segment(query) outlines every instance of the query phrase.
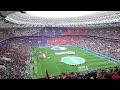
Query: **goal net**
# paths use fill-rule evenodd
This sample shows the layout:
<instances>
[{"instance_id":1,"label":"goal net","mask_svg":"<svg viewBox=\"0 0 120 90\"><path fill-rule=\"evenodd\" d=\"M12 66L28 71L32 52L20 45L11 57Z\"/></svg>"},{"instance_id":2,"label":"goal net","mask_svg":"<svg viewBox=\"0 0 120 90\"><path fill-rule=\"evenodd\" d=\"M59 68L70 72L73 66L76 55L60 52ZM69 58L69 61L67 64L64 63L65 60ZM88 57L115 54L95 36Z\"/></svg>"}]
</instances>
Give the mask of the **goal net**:
<instances>
[{"instance_id":1,"label":"goal net","mask_svg":"<svg viewBox=\"0 0 120 90\"><path fill-rule=\"evenodd\" d=\"M78 71L81 72L83 72L88 71L88 67L86 66L80 66L79 68L78 66Z\"/></svg>"}]
</instances>

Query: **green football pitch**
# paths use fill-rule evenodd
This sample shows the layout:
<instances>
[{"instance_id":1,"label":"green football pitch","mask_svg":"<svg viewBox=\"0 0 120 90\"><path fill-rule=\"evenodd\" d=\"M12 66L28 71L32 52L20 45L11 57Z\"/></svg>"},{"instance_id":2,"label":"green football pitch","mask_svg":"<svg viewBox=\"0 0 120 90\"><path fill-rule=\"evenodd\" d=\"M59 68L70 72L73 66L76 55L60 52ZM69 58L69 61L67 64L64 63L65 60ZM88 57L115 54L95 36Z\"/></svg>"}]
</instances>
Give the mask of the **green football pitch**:
<instances>
[{"instance_id":1,"label":"green football pitch","mask_svg":"<svg viewBox=\"0 0 120 90\"><path fill-rule=\"evenodd\" d=\"M34 79L41 78L39 77L44 77L45 75L45 70L47 69L48 72L50 76L53 76L58 75L64 72L66 73L75 72L79 72L78 69L79 67L83 66L87 66L89 71L110 67L117 66L117 64L115 63L113 63L106 59L95 54L88 52L85 51L77 47L73 46L64 46L66 49L65 50L57 51L50 49L53 47L41 47L43 48L34 47L32 48L31 63L29 65L30 69L29 74L30 72L30 77ZM73 66L67 65L63 63L60 62L63 57L68 57L66 56L71 56L80 57L85 59L85 63L81 64L82 65ZM75 54L71 55L57 55L54 53L66 52L69 51L75 52ZM46 57L44 58L41 56L40 55L44 53L46 53Z\"/></svg>"}]
</instances>

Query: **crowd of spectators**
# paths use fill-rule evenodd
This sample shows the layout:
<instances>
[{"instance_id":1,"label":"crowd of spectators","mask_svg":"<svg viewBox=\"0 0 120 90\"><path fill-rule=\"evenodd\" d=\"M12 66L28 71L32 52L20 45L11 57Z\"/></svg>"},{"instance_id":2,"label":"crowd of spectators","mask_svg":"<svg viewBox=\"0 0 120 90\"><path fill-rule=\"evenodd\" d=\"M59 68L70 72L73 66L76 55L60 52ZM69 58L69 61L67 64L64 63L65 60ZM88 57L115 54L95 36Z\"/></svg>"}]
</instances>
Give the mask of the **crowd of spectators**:
<instances>
[{"instance_id":1,"label":"crowd of spectators","mask_svg":"<svg viewBox=\"0 0 120 90\"><path fill-rule=\"evenodd\" d=\"M50 46L54 44L55 45L68 45L66 44L74 45L78 45L93 51L96 52L109 56L118 60L120 60L120 44L119 40L116 42L104 39L106 38L113 39L120 39L120 37L119 32L120 32L119 28L111 28L91 30L86 30L77 28L73 28L51 27L46 27L42 28L16 28L4 29L0 29L0 78L12 78L21 79L25 78L26 74L27 64L29 60L30 54L30 50L31 46ZM77 75L75 74L76 73L67 75L69 78ZM63 73L63 74L59 76L59 79L62 75L64 79L64 74L66 77L66 74ZM101 39L99 39L99 37L104 37ZM78 78L81 78L81 76L79 77L78 73Z\"/></svg>"},{"instance_id":2,"label":"crowd of spectators","mask_svg":"<svg viewBox=\"0 0 120 90\"><path fill-rule=\"evenodd\" d=\"M85 38L81 37L83 38L80 37L79 42L77 44L86 48L93 51L103 54L107 56L109 56L118 60L120 60L120 55L119 57L120 53L120 42L106 41L108 40L101 39L103 40L99 39L98 39L94 37Z\"/></svg>"},{"instance_id":3,"label":"crowd of spectators","mask_svg":"<svg viewBox=\"0 0 120 90\"><path fill-rule=\"evenodd\" d=\"M120 34L120 29L118 28L99 28L95 29L91 29L87 30L86 31L84 35L94 36L107 38L116 39L120 39L120 35L119 32Z\"/></svg>"},{"instance_id":4,"label":"crowd of spectators","mask_svg":"<svg viewBox=\"0 0 120 90\"><path fill-rule=\"evenodd\" d=\"M118 27L114 28L110 27L112 28L101 28L91 29L87 29L75 27L76 28L64 27L32 27L28 28L26 27L24 28L0 28L0 40L3 39L11 38L12 37L27 36L52 36L67 35L83 35L92 36L101 37L115 39L120 39L120 34L119 36L120 30Z\"/></svg>"},{"instance_id":5,"label":"crowd of spectators","mask_svg":"<svg viewBox=\"0 0 120 90\"><path fill-rule=\"evenodd\" d=\"M97 52L103 54L107 56L109 56L118 60L120 60L120 42L109 41L103 38L104 39L100 39L95 37L88 37L80 36L76 36L72 35L74 36L61 36L54 38L48 40L46 44L47 45L53 45L51 44L58 45L68 45L66 44L73 45L78 45L88 49L92 51Z\"/></svg>"},{"instance_id":6,"label":"crowd of spectators","mask_svg":"<svg viewBox=\"0 0 120 90\"><path fill-rule=\"evenodd\" d=\"M120 79L120 67L109 67L111 68L100 69L92 71L78 72L65 73L61 73L61 74L55 76L51 76L50 79Z\"/></svg>"},{"instance_id":7,"label":"crowd of spectators","mask_svg":"<svg viewBox=\"0 0 120 90\"><path fill-rule=\"evenodd\" d=\"M29 54L30 46L26 44L24 44L21 42L17 40L11 40L13 41L8 40L4 41L8 44L4 44L2 47L1 49L0 47L0 78L3 79L22 79L26 78L26 69L28 68L27 65L27 64L29 60Z\"/></svg>"}]
</instances>

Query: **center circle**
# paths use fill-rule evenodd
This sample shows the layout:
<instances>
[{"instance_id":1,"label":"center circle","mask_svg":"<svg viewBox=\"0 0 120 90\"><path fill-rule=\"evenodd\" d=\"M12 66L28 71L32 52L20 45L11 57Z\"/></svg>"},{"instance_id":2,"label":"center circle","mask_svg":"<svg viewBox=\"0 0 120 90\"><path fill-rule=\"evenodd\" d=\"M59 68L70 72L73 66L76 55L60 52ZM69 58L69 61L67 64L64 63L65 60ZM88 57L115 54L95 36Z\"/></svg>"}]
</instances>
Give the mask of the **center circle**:
<instances>
[{"instance_id":1,"label":"center circle","mask_svg":"<svg viewBox=\"0 0 120 90\"><path fill-rule=\"evenodd\" d=\"M72 57L68 56L70 57L63 57L60 62L64 63L68 65L79 65L85 63L85 59L84 59L80 57Z\"/></svg>"}]
</instances>

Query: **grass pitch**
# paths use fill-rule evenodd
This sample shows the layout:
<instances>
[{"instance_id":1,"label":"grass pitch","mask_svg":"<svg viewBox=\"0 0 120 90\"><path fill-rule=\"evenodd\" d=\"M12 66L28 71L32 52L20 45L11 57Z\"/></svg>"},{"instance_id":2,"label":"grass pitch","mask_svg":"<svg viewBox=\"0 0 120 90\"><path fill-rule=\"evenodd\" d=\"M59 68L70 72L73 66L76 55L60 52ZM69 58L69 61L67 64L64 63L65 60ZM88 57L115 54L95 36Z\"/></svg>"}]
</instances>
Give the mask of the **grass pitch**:
<instances>
[{"instance_id":1,"label":"grass pitch","mask_svg":"<svg viewBox=\"0 0 120 90\"><path fill-rule=\"evenodd\" d=\"M42 48L34 47L32 51L32 55L31 60L32 58L30 65L29 64L30 68L30 77L34 79L41 78L39 77L44 77L45 75L45 70L47 69L50 76L58 75L62 73L63 72L69 73L70 72L78 72L78 67L83 66L87 66L90 71L92 70L105 68L110 67L117 66L117 64L111 62L104 58L89 52L84 51L81 49L77 47L73 46L65 46L66 50L60 51L55 51L51 49L53 47L46 47ZM61 58L66 56L74 56L81 57L85 59L85 63L81 64L83 65L73 66L65 65L65 64L60 62ZM56 52L62 52L65 51L72 51L76 53L73 55L55 55ZM47 53L46 56L46 58L43 58L41 57L37 55L42 53Z\"/></svg>"}]
</instances>

